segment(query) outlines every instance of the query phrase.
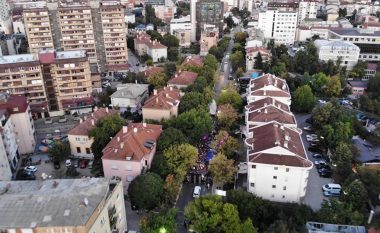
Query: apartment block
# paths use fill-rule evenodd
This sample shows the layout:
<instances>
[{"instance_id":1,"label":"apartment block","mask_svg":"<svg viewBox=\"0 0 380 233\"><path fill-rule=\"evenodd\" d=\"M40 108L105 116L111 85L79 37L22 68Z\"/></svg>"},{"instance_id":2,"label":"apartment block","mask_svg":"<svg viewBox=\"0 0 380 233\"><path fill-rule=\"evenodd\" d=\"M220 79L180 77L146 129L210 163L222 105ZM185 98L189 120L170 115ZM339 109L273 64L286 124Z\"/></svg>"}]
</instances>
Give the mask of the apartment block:
<instances>
[{"instance_id":1,"label":"apartment block","mask_svg":"<svg viewBox=\"0 0 380 233\"><path fill-rule=\"evenodd\" d=\"M32 8L23 10L23 15L24 23L28 41L30 53L37 53L41 50L48 49L54 49L54 45L53 40L48 8L45 7L41 8Z\"/></svg>"},{"instance_id":2,"label":"apartment block","mask_svg":"<svg viewBox=\"0 0 380 233\"><path fill-rule=\"evenodd\" d=\"M120 181L103 178L83 178L81 179L68 179L21 181L6 181L0 182L0 209L2 209L0 216L0 229L6 232L15 232L24 233L37 232L42 233L63 232L90 233L106 232L123 233L127 231L127 226L123 187Z\"/></svg>"},{"instance_id":3,"label":"apartment block","mask_svg":"<svg viewBox=\"0 0 380 233\"><path fill-rule=\"evenodd\" d=\"M10 167L12 172L16 172L17 164L20 158L20 155L18 151L18 147L17 140L15 132L15 125L10 116L9 112L8 111L4 109L0 109L0 135L2 139L5 152L9 162Z\"/></svg>"},{"instance_id":4,"label":"apartment block","mask_svg":"<svg viewBox=\"0 0 380 233\"><path fill-rule=\"evenodd\" d=\"M2 138L1 136L0 139L0 167L1 165L0 174L0 181L8 181L12 179L12 173L8 159Z\"/></svg>"}]
</instances>

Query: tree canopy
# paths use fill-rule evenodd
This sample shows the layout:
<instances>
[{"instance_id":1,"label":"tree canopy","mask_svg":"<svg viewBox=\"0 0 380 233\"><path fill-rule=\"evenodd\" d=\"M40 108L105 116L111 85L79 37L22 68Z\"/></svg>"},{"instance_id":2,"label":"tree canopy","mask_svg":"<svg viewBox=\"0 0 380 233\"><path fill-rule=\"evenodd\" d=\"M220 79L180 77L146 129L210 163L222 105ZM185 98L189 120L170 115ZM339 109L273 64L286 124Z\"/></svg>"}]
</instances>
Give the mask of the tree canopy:
<instances>
[{"instance_id":1,"label":"tree canopy","mask_svg":"<svg viewBox=\"0 0 380 233\"><path fill-rule=\"evenodd\" d=\"M188 139L185 134L181 133L183 132L173 127L168 127L170 128L165 129L162 133L158 140L157 145L157 151L163 151L171 146L186 143L188 143Z\"/></svg>"},{"instance_id":2,"label":"tree canopy","mask_svg":"<svg viewBox=\"0 0 380 233\"><path fill-rule=\"evenodd\" d=\"M293 96L292 107L295 111L300 112L309 112L314 108L316 101L310 86L306 85L300 87L298 87L295 92Z\"/></svg>"},{"instance_id":3,"label":"tree canopy","mask_svg":"<svg viewBox=\"0 0 380 233\"><path fill-rule=\"evenodd\" d=\"M153 86L153 87L157 89L157 88L161 88L165 86L166 86L168 80L165 74L160 72L158 73L153 74L148 77L148 83Z\"/></svg>"},{"instance_id":4,"label":"tree canopy","mask_svg":"<svg viewBox=\"0 0 380 233\"><path fill-rule=\"evenodd\" d=\"M161 211L157 213L152 212L142 218L139 223L141 233L159 233L161 229L165 229L167 233L173 233L177 232L177 225L176 220L177 210L173 208L166 211Z\"/></svg>"},{"instance_id":5,"label":"tree canopy","mask_svg":"<svg viewBox=\"0 0 380 233\"><path fill-rule=\"evenodd\" d=\"M198 142L202 135L208 134L210 133L213 127L213 123L208 111L204 110L202 110L192 109L188 111L180 114L174 121L174 127L181 130L182 132L186 132L187 137L193 142Z\"/></svg>"},{"instance_id":6,"label":"tree canopy","mask_svg":"<svg viewBox=\"0 0 380 233\"><path fill-rule=\"evenodd\" d=\"M198 157L198 149L193 146L189 144L181 144L177 145L174 145L165 150L163 154L171 171L170 173L173 174L178 174L182 177L184 178L186 174L190 167L191 166L195 164Z\"/></svg>"},{"instance_id":7,"label":"tree canopy","mask_svg":"<svg viewBox=\"0 0 380 233\"><path fill-rule=\"evenodd\" d=\"M238 110L242 107L243 103L243 101L240 95L235 88L231 87L227 87L227 88L222 90L217 102L218 102L218 105L230 104L237 110Z\"/></svg>"},{"instance_id":8,"label":"tree canopy","mask_svg":"<svg viewBox=\"0 0 380 233\"><path fill-rule=\"evenodd\" d=\"M240 146L239 141L235 138L231 136L230 136L228 132L224 130L220 130L217 135L216 135L214 140L211 145L212 148L218 152L219 152L227 156L227 158L232 159L235 153L239 148Z\"/></svg>"},{"instance_id":9,"label":"tree canopy","mask_svg":"<svg viewBox=\"0 0 380 233\"><path fill-rule=\"evenodd\" d=\"M220 185L222 188L224 184L231 182L232 182L236 171L236 169L234 165L234 160L230 159L227 158L224 154L218 153L210 162L209 166L209 170L213 179L213 181L216 185Z\"/></svg>"},{"instance_id":10,"label":"tree canopy","mask_svg":"<svg viewBox=\"0 0 380 233\"><path fill-rule=\"evenodd\" d=\"M181 113L186 112L192 109L206 109L208 108L208 104L211 102L211 98L210 98L203 93L197 92L187 92L182 98L180 103L179 106L179 112Z\"/></svg>"},{"instance_id":11,"label":"tree canopy","mask_svg":"<svg viewBox=\"0 0 380 233\"><path fill-rule=\"evenodd\" d=\"M217 118L219 123L222 128L228 130L232 128L235 125L238 118L238 114L234 107L230 104L223 104L225 105L220 105L218 108Z\"/></svg>"}]
</instances>

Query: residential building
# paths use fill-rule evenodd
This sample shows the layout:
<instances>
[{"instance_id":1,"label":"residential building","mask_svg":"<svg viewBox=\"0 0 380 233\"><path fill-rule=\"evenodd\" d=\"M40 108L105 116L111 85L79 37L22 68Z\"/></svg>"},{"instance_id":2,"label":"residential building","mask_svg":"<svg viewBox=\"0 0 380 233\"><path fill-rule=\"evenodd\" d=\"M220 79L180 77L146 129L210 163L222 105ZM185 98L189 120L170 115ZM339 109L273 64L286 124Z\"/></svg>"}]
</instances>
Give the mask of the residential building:
<instances>
[{"instance_id":1,"label":"residential building","mask_svg":"<svg viewBox=\"0 0 380 233\"><path fill-rule=\"evenodd\" d=\"M247 103L249 104L255 101L263 99L267 97L270 97L287 105L291 105L291 97L288 86L285 80L277 77L271 74L264 74L259 77L254 79L251 79L247 91Z\"/></svg>"},{"instance_id":2,"label":"residential building","mask_svg":"<svg viewBox=\"0 0 380 233\"><path fill-rule=\"evenodd\" d=\"M130 182L138 176L149 170L156 151L157 141L162 131L161 125L157 125L142 123L132 123L127 126L124 126L112 139L103 150L102 162L105 177L118 179L122 181L125 193L127 192Z\"/></svg>"},{"instance_id":3,"label":"residential building","mask_svg":"<svg viewBox=\"0 0 380 233\"><path fill-rule=\"evenodd\" d=\"M181 67L184 68L189 66L202 67L204 63L202 57L197 55L189 55L191 56L187 56L183 62L182 61Z\"/></svg>"},{"instance_id":4,"label":"residential building","mask_svg":"<svg viewBox=\"0 0 380 233\"><path fill-rule=\"evenodd\" d=\"M245 106L245 113L246 129L247 133L246 136L248 136L249 130L254 127L260 125L267 124L267 122L275 121L287 127L292 128L297 128L297 123L295 117L290 110L289 106L275 99L270 97L266 97L266 98L253 102Z\"/></svg>"},{"instance_id":5,"label":"residential building","mask_svg":"<svg viewBox=\"0 0 380 233\"><path fill-rule=\"evenodd\" d=\"M194 83L198 76L198 73L187 71L183 71L179 70L179 72L175 73L175 75L168 81L167 86L179 89L183 89Z\"/></svg>"},{"instance_id":6,"label":"residential building","mask_svg":"<svg viewBox=\"0 0 380 233\"><path fill-rule=\"evenodd\" d=\"M1 166L0 173L0 181L8 181L12 180L12 173L9 161L8 160L8 159L4 145L4 143L2 137L0 137L0 168Z\"/></svg>"},{"instance_id":7,"label":"residential building","mask_svg":"<svg viewBox=\"0 0 380 233\"><path fill-rule=\"evenodd\" d=\"M338 39L350 42L354 44L359 47L360 51L359 60L370 62L374 62L376 63L380 61L380 39L379 41L380 34L380 30L375 31L371 29L357 28L334 28L329 30L329 39Z\"/></svg>"},{"instance_id":8,"label":"residential building","mask_svg":"<svg viewBox=\"0 0 380 233\"><path fill-rule=\"evenodd\" d=\"M360 50L358 46L350 42L345 41L329 40L315 40L314 43L317 49L319 60L322 61L328 62L328 60L336 61L341 60L341 65L346 67L350 71L358 62Z\"/></svg>"},{"instance_id":9,"label":"residential building","mask_svg":"<svg viewBox=\"0 0 380 233\"><path fill-rule=\"evenodd\" d=\"M190 3L190 13L191 31L191 42L197 42L197 1L199 0L191 0Z\"/></svg>"},{"instance_id":10,"label":"residential building","mask_svg":"<svg viewBox=\"0 0 380 233\"><path fill-rule=\"evenodd\" d=\"M162 73L164 72L164 68L160 67L150 66L152 67L149 67L144 71L138 73L138 75L140 75L146 78L147 79L148 77L157 73Z\"/></svg>"},{"instance_id":11,"label":"residential building","mask_svg":"<svg viewBox=\"0 0 380 233\"><path fill-rule=\"evenodd\" d=\"M339 15L339 11L340 1L338 0L327 0L326 3L326 9L327 17L327 21L336 21L338 19Z\"/></svg>"},{"instance_id":12,"label":"residential building","mask_svg":"<svg viewBox=\"0 0 380 233\"><path fill-rule=\"evenodd\" d=\"M27 154L35 152L36 142L36 137L34 123L29 105L25 96L8 95L4 94L0 95L0 109L5 110L10 115L10 119L14 125L13 129L14 131L18 147L19 154Z\"/></svg>"},{"instance_id":13,"label":"residential building","mask_svg":"<svg viewBox=\"0 0 380 233\"><path fill-rule=\"evenodd\" d=\"M357 98L364 94L368 87L368 81L353 81L351 80L347 82L347 86L351 88L351 93L354 98Z\"/></svg>"},{"instance_id":14,"label":"residential building","mask_svg":"<svg viewBox=\"0 0 380 233\"><path fill-rule=\"evenodd\" d=\"M301 137L302 131L297 129L287 127L275 121L273 121L262 125L254 127L249 130L249 136L245 142L247 146L248 178L248 191L253 193L258 196L272 201L283 202L299 202L305 196L309 173L314 164L308 159Z\"/></svg>"},{"instance_id":15,"label":"residential building","mask_svg":"<svg viewBox=\"0 0 380 233\"><path fill-rule=\"evenodd\" d=\"M153 4L153 9L154 7L156 17L161 19L165 22L167 23L171 21L174 17L177 10L177 8L173 1L171 0L165 0L164 4L154 5Z\"/></svg>"},{"instance_id":16,"label":"residential building","mask_svg":"<svg viewBox=\"0 0 380 233\"><path fill-rule=\"evenodd\" d=\"M307 222L306 224L306 228L308 233L325 233L338 232L342 232L343 229L345 233L367 233L366 227L362 226L346 225L334 224L315 222Z\"/></svg>"},{"instance_id":17,"label":"residential building","mask_svg":"<svg viewBox=\"0 0 380 233\"><path fill-rule=\"evenodd\" d=\"M2 209L0 216L0 229L9 232L75 232L79 233L98 232L112 232L123 233L127 230L126 215L122 182L115 180L109 180L105 178L83 178L81 179L74 179L19 181L6 181L0 182L0 209Z\"/></svg>"},{"instance_id":18,"label":"residential building","mask_svg":"<svg viewBox=\"0 0 380 233\"><path fill-rule=\"evenodd\" d=\"M302 0L299 2L298 11L298 24L302 24L305 19L315 19L317 15L318 11L318 7L320 3L319 2L321 1L315 0Z\"/></svg>"},{"instance_id":19,"label":"residential building","mask_svg":"<svg viewBox=\"0 0 380 233\"><path fill-rule=\"evenodd\" d=\"M219 29L213 25L204 25L203 30L202 28L199 44L200 42L200 54L201 56L205 56L207 55L209 50L212 46L217 45L217 44L219 37Z\"/></svg>"},{"instance_id":20,"label":"residential building","mask_svg":"<svg viewBox=\"0 0 380 233\"><path fill-rule=\"evenodd\" d=\"M12 34L13 32L12 24L11 19L11 14L10 16L11 11L9 3L5 0L1 0L0 3L0 30L4 32L7 35Z\"/></svg>"},{"instance_id":21,"label":"residential building","mask_svg":"<svg viewBox=\"0 0 380 233\"><path fill-rule=\"evenodd\" d=\"M127 84L122 84L117 86L117 91L113 93L110 97L111 99L111 103L113 108L118 108L121 113L125 112L129 107L131 112L135 112L140 110L144 102L147 98L149 95L148 84L139 84L129 83Z\"/></svg>"},{"instance_id":22,"label":"residential building","mask_svg":"<svg viewBox=\"0 0 380 233\"><path fill-rule=\"evenodd\" d=\"M15 130L15 125L11 118L10 119L10 114L4 109L0 109L0 132L5 150L9 163L12 172L15 172L17 168L17 164L20 158L20 155L18 151L18 147L16 135Z\"/></svg>"},{"instance_id":23,"label":"residential building","mask_svg":"<svg viewBox=\"0 0 380 233\"><path fill-rule=\"evenodd\" d=\"M93 142L93 138L88 135L90 130L96 127L96 123L101 119L105 117L119 114L120 113L116 110L105 108L98 108L100 109L95 108L93 113L80 119L80 122L72 129L68 133L68 140L70 145L71 151L71 155L78 158L93 159L93 154L91 150L91 146Z\"/></svg>"},{"instance_id":24,"label":"residential building","mask_svg":"<svg viewBox=\"0 0 380 233\"><path fill-rule=\"evenodd\" d=\"M47 6L42 8L38 8L24 9L23 12L23 18L26 32L28 40L29 48L30 53L38 53L42 49L54 49L53 39L52 34L51 25L49 16L49 12Z\"/></svg>"},{"instance_id":25,"label":"residential building","mask_svg":"<svg viewBox=\"0 0 380 233\"><path fill-rule=\"evenodd\" d=\"M151 40L149 35L143 32L144 33L139 33L134 40L135 52L136 50L137 55L141 56L146 54L152 57L153 62L163 61L163 60L167 59L167 47L163 45L159 42L156 40Z\"/></svg>"},{"instance_id":26,"label":"residential building","mask_svg":"<svg viewBox=\"0 0 380 233\"><path fill-rule=\"evenodd\" d=\"M157 90L155 89L149 99L145 101L144 105L142 109L143 120L146 121L147 119L160 121L163 119L170 119L178 116L178 108L181 98L181 91L172 87L165 87Z\"/></svg>"},{"instance_id":27,"label":"residential building","mask_svg":"<svg viewBox=\"0 0 380 233\"><path fill-rule=\"evenodd\" d=\"M245 49L246 53L246 71L249 71L255 69L255 64L258 54L260 54L264 63L270 61L271 55L270 51L268 50L264 47L248 47L247 45Z\"/></svg>"},{"instance_id":28,"label":"residential building","mask_svg":"<svg viewBox=\"0 0 380 233\"><path fill-rule=\"evenodd\" d=\"M367 68L365 70L365 74L362 78L363 81L368 80L373 77L374 77L377 71L378 67L379 66L375 63L367 63Z\"/></svg>"},{"instance_id":29,"label":"residential building","mask_svg":"<svg viewBox=\"0 0 380 233\"><path fill-rule=\"evenodd\" d=\"M191 43L191 30L183 29L177 29L173 31L173 35L179 40L179 46L182 47L190 47Z\"/></svg>"},{"instance_id":30,"label":"residential building","mask_svg":"<svg viewBox=\"0 0 380 233\"><path fill-rule=\"evenodd\" d=\"M289 45L294 43L298 17L298 13L296 9L295 10L283 11L276 8L269 8L259 12L258 27L260 29L264 32L264 37L267 39L274 39L276 44L284 44Z\"/></svg>"},{"instance_id":31,"label":"residential building","mask_svg":"<svg viewBox=\"0 0 380 233\"><path fill-rule=\"evenodd\" d=\"M8 92L17 95L25 95L28 99L32 112L35 117L47 116L49 109L48 102L43 75L42 72L43 71L37 54L24 54L20 55L16 55L2 56L0 59L0 92Z\"/></svg>"},{"instance_id":32,"label":"residential building","mask_svg":"<svg viewBox=\"0 0 380 233\"><path fill-rule=\"evenodd\" d=\"M191 15L189 15L184 17L178 18L173 18L170 22L170 34L172 34L173 35L175 30L181 29L182 30L190 30L191 32L192 28L191 19ZM192 34L192 32L189 33Z\"/></svg>"},{"instance_id":33,"label":"residential building","mask_svg":"<svg viewBox=\"0 0 380 233\"><path fill-rule=\"evenodd\" d=\"M214 25L218 30L219 34L222 33L223 25L224 4L222 1L218 0L199 0L195 3L196 5L196 21L197 33L196 31L197 38L200 38L201 32L205 25Z\"/></svg>"}]
</instances>

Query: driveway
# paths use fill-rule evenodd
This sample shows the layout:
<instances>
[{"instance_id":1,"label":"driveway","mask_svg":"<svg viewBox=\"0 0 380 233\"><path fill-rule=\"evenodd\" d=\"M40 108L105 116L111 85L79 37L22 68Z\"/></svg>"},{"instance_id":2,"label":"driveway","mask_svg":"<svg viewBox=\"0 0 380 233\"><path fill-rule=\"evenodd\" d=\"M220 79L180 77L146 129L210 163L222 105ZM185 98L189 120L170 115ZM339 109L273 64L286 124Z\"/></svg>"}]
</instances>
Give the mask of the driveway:
<instances>
[{"instance_id":1,"label":"driveway","mask_svg":"<svg viewBox=\"0 0 380 233\"><path fill-rule=\"evenodd\" d=\"M303 203L309 206L315 211L319 210L324 199L328 199L323 196L322 189L321 189L324 184L331 183L334 181L330 178L326 178L320 177L315 167L314 166L310 172L307 189L305 197ZM303 127L309 125L304 121L312 115L310 114L295 114L298 126L298 128L303 129ZM309 143L306 139L306 134L310 134L306 131L303 131L302 138L307 154L309 159L314 163L315 160L312 156L313 153L307 150Z\"/></svg>"}]
</instances>

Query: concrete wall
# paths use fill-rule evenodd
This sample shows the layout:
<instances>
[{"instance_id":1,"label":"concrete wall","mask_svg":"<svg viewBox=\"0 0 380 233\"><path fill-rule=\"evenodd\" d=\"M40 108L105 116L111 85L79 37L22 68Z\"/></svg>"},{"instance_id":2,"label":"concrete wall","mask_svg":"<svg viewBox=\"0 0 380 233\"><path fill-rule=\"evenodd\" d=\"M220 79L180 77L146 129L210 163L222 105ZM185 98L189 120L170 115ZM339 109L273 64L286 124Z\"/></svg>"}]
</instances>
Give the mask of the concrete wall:
<instances>
[{"instance_id":1,"label":"concrete wall","mask_svg":"<svg viewBox=\"0 0 380 233\"><path fill-rule=\"evenodd\" d=\"M35 149L36 143L34 123L30 112L29 113L30 109L28 106L28 108L25 112L16 114L12 114L11 117L12 121L15 122L15 127L14 129L16 133L16 135L18 146L19 152L20 154L24 154L33 153Z\"/></svg>"},{"instance_id":2,"label":"concrete wall","mask_svg":"<svg viewBox=\"0 0 380 233\"><path fill-rule=\"evenodd\" d=\"M1 136L0 139L0 168L1 166L0 173L0 180L3 181L7 181L12 179L12 174L9 163L3 143L2 138Z\"/></svg>"},{"instance_id":3,"label":"concrete wall","mask_svg":"<svg viewBox=\"0 0 380 233\"><path fill-rule=\"evenodd\" d=\"M75 157L89 159L93 159L93 154L91 150L91 146L93 142L93 139L88 137L89 136L81 135L68 135L68 139L70 144L71 154ZM87 147L90 151L90 153L86 153L86 149ZM80 149L80 153L77 152L77 147L81 148Z\"/></svg>"},{"instance_id":4,"label":"concrete wall","mask_svg":"<svg viewBox=\"0 0 380 233\"><path fill-rule=\"evenodd\" d=\"M178 108L174 106L172 110L157 109L143 108L142 109L143 119L144 121L148 119L160 121L163 119L169 119L172 117L177 117L178 113ZM174 109L175 107L177 110Z\"/></svg>"}]
</instances>

